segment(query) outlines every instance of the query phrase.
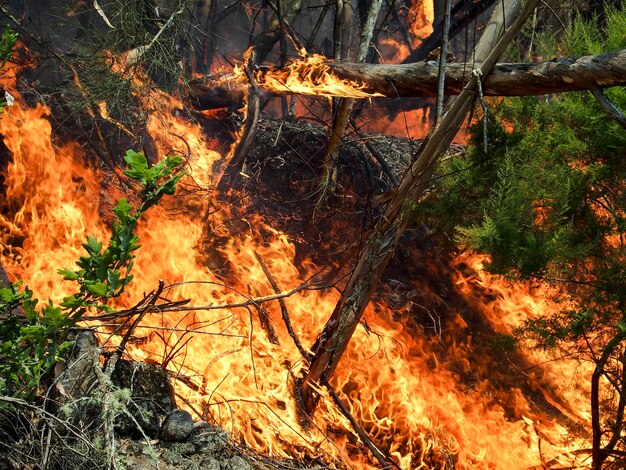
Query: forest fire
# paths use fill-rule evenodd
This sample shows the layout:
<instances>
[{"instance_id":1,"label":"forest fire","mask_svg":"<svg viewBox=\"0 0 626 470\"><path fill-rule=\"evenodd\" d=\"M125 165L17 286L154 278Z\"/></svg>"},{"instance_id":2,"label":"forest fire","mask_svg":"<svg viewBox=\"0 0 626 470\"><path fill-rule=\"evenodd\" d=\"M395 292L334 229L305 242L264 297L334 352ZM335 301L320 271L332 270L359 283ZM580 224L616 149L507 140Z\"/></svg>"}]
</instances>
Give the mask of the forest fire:
<instances>
[{"instance_id":1,"label":"forest fire","mask_svg":"<svg viewBox=\"0 0 626 470\"><path fill-rule=\"evenodd\" d=\"M187 177L177 195L151 211L138 227L142 246L136 259L135 280L119 308L131 306L162 279L168 284L164 294L168 299L192 299L192 305L175 312L148 315L135 332L144 339L126 350L134 358L164 364L176 378L180 405L190 408L198 417L226 428L232 438L275 456L320 457L349 468L377 468L363 451L348 422L324 391L316 412L305 427L292 392L293 382L306 364L283 325L278 301L262 303L263 312L253 306L218 308L275 293L259 260L263 260L283 293L314 282L307 279L319 269L309 261L295 263L296 245L262 217L239 222L237 233L232 228L229 209L212 201L210 169L221 157L199 127L172 112L180 103L163 93L158 98L161 110L152 113L148 128L162 156L172 153L187 155ZM460 258L454 271L455 295L472 307L466 311L451 311L436 335L426 335L396 319L394 310L381 301L370 304L366 312L366 326L358 329L332 383L354 416L376 442L402 468L541 468L548 464L583 465L572 452L586 445L585 439L574 432L576 425L587 425L587 391L579 388L577 365L559 362L541 363L549 358L540 355L524 358L533 369L514 376L527 378L527 383L496 385L504 377L480 338L472 338L467 317L481 318L497 332L507 333L521 321L556 306L545 303L543 292L505 283L482 272L479 258ZM55 273L58 268L71 267L82 253L81 245L88 234L107 239L103 217L117 197L117 179L89 165L80 146L55 141L45 105L28 108L14 87L14 69L3 78L3 86L16 95L16 103L0 122L0 129L12 159L6 170L6 197L2 209L3 245L2 264L13 279L22 279L42 299L60 299L74 288ZM333 289L305 289L284 298L295 332L305 346L311 345L340 297ZM102 343L117 341L110 335L116 325L98 325ZM266 313L277 338L270 339L259 318ZM227 273L212 265L211 255L227 261Z\"/></svg>"},{"instance_id":2,"label":"forest fire","mask_svg":"<svg viewBox=\"0 0 626 470\"><path fill-rule=\"evenodd\" d=\"M62 0L46 0L49 10L18 0L0 8L7 27L0 35L0 91L8 91L0 105L0 277L7 286L0 286L0 468L167 468L454 469L504 469L622 468L626 463L626 176L620 150L625 147L626 71L625 8L586 1L549 5L539 1L489 0L366 2L171 0L76 2L69 15ZM139 370L154 373L159 392L140 395ZM153 409L141 406L160 394Z\"/></svg>"}]
</instances>

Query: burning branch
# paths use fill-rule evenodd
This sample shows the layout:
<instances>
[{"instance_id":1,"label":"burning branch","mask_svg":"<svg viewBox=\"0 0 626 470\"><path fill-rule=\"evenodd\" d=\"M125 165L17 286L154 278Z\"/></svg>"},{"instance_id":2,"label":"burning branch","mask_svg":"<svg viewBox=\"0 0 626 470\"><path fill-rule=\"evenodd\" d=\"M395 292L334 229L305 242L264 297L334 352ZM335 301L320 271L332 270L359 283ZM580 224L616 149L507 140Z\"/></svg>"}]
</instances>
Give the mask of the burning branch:
<instances>
[{"instance_id":1,"label":"burning branch","mask_svg":"<svg viewBox=\"0 0 626 470\"><path fill-rule=\"evenodd\" d=\"M436 61L424 61L411 64L369 64L329 62L320 59L317 63L296 62L285 69L297 71L297 75L263 67L255 77L262 91L273 95L292 94L365 98L370 97L433 97L437 95L438 68ZM574 58L560 58L549 61L534 63L501 63L495 65L492 72L482 81L483 93L487 96L529 96L606 88L626 85L626 50ZM207 109L241 101L247 84L241 79L232 80L227 88L222 81L192 80L190 97L198 108ZM446 95L459 95L476 64L470 63L454 63L446 65L445 88ZM326 85L326 74L330 74L333 81L344 86L336 87Z\"/></svg>"},{"instance_id":2,"label":"burning branch","mask_svg":"<svg viewBox=\"0 0 626 470\"><path fill-rule=\"evenodd\" d=\"M380 464L382 469L388 469L393 467L399 469L401 468L388 456L385 456L383 453L367 434L365 430L360 426L354 417L353 417L348 408L334 389L327 381L324 384L336 405L351 424L361 440Z\"/></svg>"},{"instance_id":3,"label":"burning branch","mask_svg":"<svg viewBox=\"0 0 626 470\"><path fill-rule=\"evenodd\" d=\"M146 313L187 312L197 311L224 310L239 308L244 308L289 297L299 292L307 290L322 290L330 287L328 283L322 282L306 282L290 290L270 295L254 298L246 296L240 292L236 292L247 300L228 304L222 304L188 305L191 299L186 299L175 301L168 301L157 304L148 304ZM93 316L82 316L83 321L106 321L117 320L135 316L144 310L140 306L153 297L149 293L145 298L132 308L117 311L117 312ZM165 286L163 291L167 291L185 284L196 283L200 283L219 286L224 288L233 289L221 283L206 281L189 281Z\"/></svg>"},{"instance_id":4,"label":"burning branch","mask_svg":"<svg viewBox=\"0 0 626 470\"><path fill-rule=\"evenodd\" d=\"M239 133L239 137L234 143L229 153L221 164L214 171L214 176L218 182L218 188L223 191L232 186L240 173L243 167L248 150L256 134L256 130L261 109L261 101L258 92L258 87L252 73L256 66L256 50L250 47L245 54L245 62L242 67L242 71L245 75L250 85L245 95L243 111L245 117L243 126Z\"/></svg>"},{"instance_id":5,"label":"burning branch","mask_svg":"<svg viewBox=\"0 0 626 470\"><path fill-rule=\"evenodd\" d=\"M278 301L280 305L282 317L289 334L293 340L295 345L302 356L304 358L308 361L310 361L312 357L311 353L305 349L296 334L293 328L286 305L283 298L279 298ZM261 266L263 271L276 294L280 294L280 290L279 287L262 257L257 253L255 253L255 257Z\"/></svg>"}]
</instances>

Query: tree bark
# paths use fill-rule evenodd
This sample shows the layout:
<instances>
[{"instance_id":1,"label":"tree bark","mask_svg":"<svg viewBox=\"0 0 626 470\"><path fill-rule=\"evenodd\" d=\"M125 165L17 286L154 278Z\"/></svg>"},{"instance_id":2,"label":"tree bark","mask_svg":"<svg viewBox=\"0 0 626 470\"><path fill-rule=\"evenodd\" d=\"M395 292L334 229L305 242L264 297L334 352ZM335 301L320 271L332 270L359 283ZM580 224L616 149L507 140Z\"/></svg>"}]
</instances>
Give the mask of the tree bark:
<instances>
[{"instance_id":1,"label":"tree bark","mask_svg":"<svg viewBox=\"0 0 626 470\"><path fill-rule=\"evenodd\" d=\"M497 64L482 85L484 95L496 96L525 96L576 91L626 85L626 50L621 51L577 58L561 58L550 61L535 63ZM366 91L377 92L389 97L436 96L438 69L435 61L401 65L336 63L330 64L332 69L339 78L356 81L364 84ZM446 77L446 94L459 95L474 67L468 63L447 64Z\"/></svg>"},{"instance_id":2,"label":"tree bark","mask_svg":"<svg viewBox=\"0 0 626 470\"><path fill-rule=\"evenodd\" d=\"M487 96L528 96L587 90L626 85L626 49L618 52L614 52L577 58L561 58L539 63L502 63L496 65L490 75L485 78L482 84L483 94ZM437 93L438 66L435 61L410 64L383 64L329 63L331 69L339 78L363 83L365 91L372 93L377 92L387 97L434 97ZM191 83L191 98L195 105L201 109L221 107L241 100L246 83L230 83L228 88L221 84L217 85L207 80L196 80ZM481 64L459 63L446 65L445 91L446 95L459 95L473 71ZM294 94L289 89L285 88L284 94Z\"/></svg>"},{"instance_id":3,"label":"tree bark","mask_svg":"<svg viewBox=\"0 0 626 470\"><path fill-rule=\"evenodd\" d=\"M461 0L456 3L452 9L451 25L449 36L452 39L473 21L483 12L493 5L495 0L483 0L473 1ZM425 59L431 51L437 47L442 41L443 27L443 18L435 26L433 32L430 36L420 43L418 47L407 56L402 62L403 64L414 63Z\"/></svg>"},{"instance_id":4,"label":"tree bark","mask_svg":"<svg viewBox=\"0 0 626 470\"><path fill-rule=\"evenodd\" d=\"M322 168L321 185L322 191L325 191L332 178L333 169L336 161L338 148L348 123L353 107L354 99L350 98L344 98L340 103L334 118L330 136L325 151ZM372 0L370 4L367 16L361 26L360 37L360 41L356 55L356 61L360 63L366 59L368 53L376 22L382 4L382 0Z\"/></svg>"},{"instance_id":5,"label":"tree bark","mask_svg":"<svg viewBox=\"0 0 626 470\"><path fill-rule=\"evenodd\" d=\"M378 221L364 248L360 253L355 267L337 305L325 327L313 346L314 357L308 372L301 383L300 392L301 401L306 411L310 413L314 410L317 400L313 384L322 383L331 378L362 316L364 310L386 266L394 254L397 243L407 224L412 205L418 201L429 184L436 161L445 151L456 134L471 106L478 83L478 76L473 74L460 96L448 108L439 125L433 129L420 148L414 161L404 175L395 195L389 204L384 214ZM481 74L486 76L490 72L497 60L536 5L539 0L528 0L525 4L524 9L490 52L480 67ZM507 8L502 11L516 11L520 3L514 0L504 2ZM495 10L501 9L499 3Z\"/></svg>"},{"instance_id":6,"label":"tree bark","mask_svg":"<svg viewBox=\"0 0 626 470\"><path fill-rule=\"evenodd\" d=\"M625 339L624 333L619 332L605 347L600 358L597 361L592 375L591 384L591 394L590 399L591 403L592 425L592 470L602 470L604 462L615 445L612 438L607 448L602 448L602 437L604 433L602 429L601 420L600 385L600 378L606 373L605 367L611 355L616 349ZM622 397L620 397L621 413L623 417L623 406ZM621 436L621 425L616 431Z\"/></svg>"}]
</instances>

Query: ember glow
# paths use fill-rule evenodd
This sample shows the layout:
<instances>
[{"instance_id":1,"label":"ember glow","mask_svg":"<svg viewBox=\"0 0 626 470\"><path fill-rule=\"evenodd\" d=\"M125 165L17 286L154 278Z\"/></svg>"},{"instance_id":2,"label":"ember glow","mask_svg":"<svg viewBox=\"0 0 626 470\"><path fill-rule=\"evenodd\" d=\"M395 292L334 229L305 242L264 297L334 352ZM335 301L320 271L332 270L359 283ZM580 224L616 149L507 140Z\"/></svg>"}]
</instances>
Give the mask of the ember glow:
<instances>
[{"instance_id":1,"label":"ember glow","mask_svg":"<svg viewBox=\"0 0 626 470\"><path fill-rule=\"evenodd\" d=\"M278 302L263 303L279 344L270 340L260 321L258 309L217 307L275 293L258 259L262 257L283 293L302 285L318 269L308 260L295 265L295 243L261 217L233 223L227 206L212 199L210 169L221 158L197 124L186 122L172 110L182 105L168 95L158 95L159 110L152 113L148 127L162 155L176 153L187 155L188 177L176 195L150 211L139 227L142 246L137 256L132 287L118 307L130 306L156 287L160 278L170 286L165 293L169 299L187 298L200 309L148 316L135 333L143 340L130 346L128 353L135 359L166 363L175 379L180 404L200 418L224 427L233 438L274 456L321 457L347 468L366 469L377 468L351 430L351 426L323 390L318 410L305 427L292 395L293 381L306 365L284 327ZM589 373L581 365L565 362L545 362L551 358L538 355L525 358L533 367L519 376L526 380L515 387L499 387L491 356L477 357L478 334L469 327L468 311L450 310L449 319L435 336L404 324L384 302L370 304L365 315L368 327L358 328L332 382L355 417L373 438L402 468L540 468L549 462L576 467L585 463L574 451L590 446L581 435L572 431L577 425L588 429L588 391L581 387ZM72 292L73 286L55 273L59 267L71 268L82 252L81 244L89 234L106 240L108 230L102 221L122 192L116 179L86 163L86 156L78 144L58 142L53 136L46 106L27 107L16 90L12 70L2 78L2 85L16 97L16 104L0 119L0 129L13 161L6 168L7 191L2 208L2 263L12 279L22 279L42 299L58 299ZM506 284L487 275L480 267L481 259L465 257L454 270L456 288L475 314L503 334L530 316L537 316L556 306L544 302L545 292ZM338 292L330 290L305 290L284 299L296 333L304 345L311 345L338 301ZM110 340L112 328L97 324L103 342Z\"/></svg>"}]
</instances>

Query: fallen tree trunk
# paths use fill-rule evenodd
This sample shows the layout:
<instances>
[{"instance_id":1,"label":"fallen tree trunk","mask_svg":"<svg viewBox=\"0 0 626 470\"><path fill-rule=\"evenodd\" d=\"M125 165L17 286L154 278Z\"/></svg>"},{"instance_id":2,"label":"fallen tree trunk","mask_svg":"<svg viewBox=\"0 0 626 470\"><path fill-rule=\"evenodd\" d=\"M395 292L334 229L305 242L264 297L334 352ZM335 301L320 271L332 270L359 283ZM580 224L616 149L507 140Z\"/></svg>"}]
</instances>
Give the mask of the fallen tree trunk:
<instances>
[{"instance_id":1,"label":"fallen tree trunk","mask_svg":"<svg viewBox=\"0 0 626 470\"><path fill-rule=\"evenodd\" d=\"M561 58L546 62L535 63L497 64L482 85L484 95L498 96L525 96L567 92L626 85L626 49L619 52L573 58ZM402 96L436 96L437 90L438 67L434 61L410 64L388 65L334 63L331 68L339 78L365 83L367 91L377 92L389 97ZM446 65L446 94L458 94L462 91L474 67L470 64L463 63Z\"/></svg>"},{"instance_id":2,"label":"fallen tree trunk","mask_svg":"<svg viewBox=\"0 0 626 470\"><path fill-rule=\"evenodd\" d=\"M575 58L561 58L546 62L532 63L502 63L496 65L490 75L485 78L482 86L484 95L495 96L527 96L586 90L626 85L626 49L622 51ZM339 79L353 81L362 84L361 90L370 93L378 93L388 97L432 97L437 95L438 68L436 61L425 61L409 64L329 63L330 68ZM230 83L226 87L223 81L219 83L208 80L194 80L191 85L191 94L194 104L201 109L221 107L230 102L234 103L239 101L247 84L243 82ZM445 91L446 95L459 95L472 73L481 64L459 63L446 65ZM267 93L276 94L296 94L289 86L279 91L274 90Z\"/></svg>"}]
</instances>

